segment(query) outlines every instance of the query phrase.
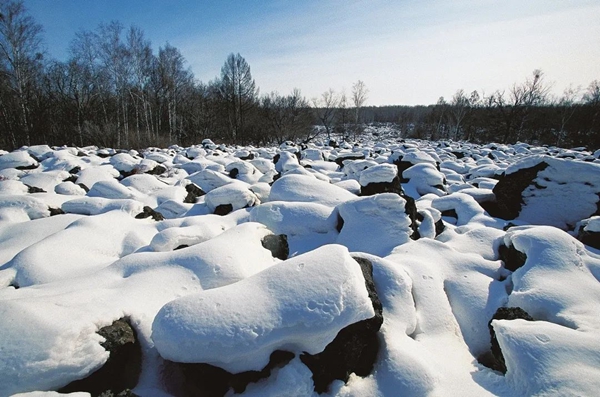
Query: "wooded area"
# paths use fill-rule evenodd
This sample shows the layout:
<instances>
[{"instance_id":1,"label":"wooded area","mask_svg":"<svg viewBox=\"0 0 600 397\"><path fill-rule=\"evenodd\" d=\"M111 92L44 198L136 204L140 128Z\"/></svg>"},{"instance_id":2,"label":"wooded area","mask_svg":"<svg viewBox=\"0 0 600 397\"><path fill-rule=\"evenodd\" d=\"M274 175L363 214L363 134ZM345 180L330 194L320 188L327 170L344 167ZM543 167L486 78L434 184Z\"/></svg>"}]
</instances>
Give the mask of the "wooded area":
<instances>
[{"instance_id":1,"label":"wooded area","mask_svg":"<svg viewBox=\"0 0 600 397\"><path fill-rule=\"evenodd\" d=\"M518 140L550 145L600 147L600 81L594 81L584 90L570 87L560 98L552 98L542 71L534 71L533 76L505 91L497 91L487 96L458 90L449 102L441 98L435 105L367 107L368 89L361 80L353 84L351 95L329 89L309 102L297 88L285 96L275 92L261 95L246 60L239 54L229 54L218 77L206 83L196 80L179 49L167 43L155 52L143 31L133 26L127 29L118 22L102 24L95 29L79 31L70 43L67 61L54 60L44 52L43 29L27 12L22 1L0 0L0 147L8 150L31 144L70 145L93 145L122 148L140 148L149 146L190 145L207 138L222 142L245 144L265 144L290 140L310 141L318 134L326 134L330 138L358 137L366 123L394 123L402 137L512 143Z\"/></svg>"}]
</instances>

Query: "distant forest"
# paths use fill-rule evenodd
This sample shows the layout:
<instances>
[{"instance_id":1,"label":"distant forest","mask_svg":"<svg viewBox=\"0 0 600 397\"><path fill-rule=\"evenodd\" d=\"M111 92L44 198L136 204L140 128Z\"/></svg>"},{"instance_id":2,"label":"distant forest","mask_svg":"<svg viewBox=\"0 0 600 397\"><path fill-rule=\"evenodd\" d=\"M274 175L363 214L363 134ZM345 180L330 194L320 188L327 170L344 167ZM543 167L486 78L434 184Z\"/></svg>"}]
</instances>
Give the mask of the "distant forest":
<instances>
[{"instance_id":1,"label":"distant forest","mask_svg":"<svg viewBox=\"0 0 600 397\"><path fill-rule=\"evenodd\" d=\"M44 52L43 29L28 13L22 1L0 0L0 148L9 150L26 145L40 144L140 148L149 146L190 145L207 138L228 143L261 145L292 140L308 142L320 134L331 139L358 138L368 123L392 123L401 137L511 143L518 141L569 147L600 148L600 81L594 81L585 89L569 87L559 98L551 97L542 72L537 70L523 82L489 95L458 90L453 97L428 106L365 106L368 100L368 89L362 81L355 82L350 93L328 89L320 97L307 100L297 88L288 94L271 93L260 94L249 65L240 54L229 54L217 78L206 83L196 80L180 51L168 43L155 51L140 29L135 27L126 28L118 22L103 24L92 30L82 30L70 41L69 60L59 61L51 58Z\"/></svg>"}]
</instances>

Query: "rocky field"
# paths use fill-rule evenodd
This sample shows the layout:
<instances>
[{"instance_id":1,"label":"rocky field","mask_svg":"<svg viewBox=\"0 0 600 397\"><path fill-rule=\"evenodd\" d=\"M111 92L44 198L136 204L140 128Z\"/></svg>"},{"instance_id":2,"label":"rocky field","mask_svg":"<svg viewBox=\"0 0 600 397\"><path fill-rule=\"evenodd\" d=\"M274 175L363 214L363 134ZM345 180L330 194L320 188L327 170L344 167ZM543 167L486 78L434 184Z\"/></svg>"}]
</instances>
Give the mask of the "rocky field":
<instances>
[{"instance_id":1,"label":"rocky field","mask_svg":"<svg viewBox=\"0 0 600 397\"><path fill-rule=\"evenodd\" d=\"M600 389L600 151L533 146L402 140L381 128L371 130L358 142L328 142L260 148L219 145L207 140L193 147L148 148L142 151L86 147L28 146L0 156L0 396L218 396L238 394L245 396L592 396Z\"/></svg>"}]
</instances>

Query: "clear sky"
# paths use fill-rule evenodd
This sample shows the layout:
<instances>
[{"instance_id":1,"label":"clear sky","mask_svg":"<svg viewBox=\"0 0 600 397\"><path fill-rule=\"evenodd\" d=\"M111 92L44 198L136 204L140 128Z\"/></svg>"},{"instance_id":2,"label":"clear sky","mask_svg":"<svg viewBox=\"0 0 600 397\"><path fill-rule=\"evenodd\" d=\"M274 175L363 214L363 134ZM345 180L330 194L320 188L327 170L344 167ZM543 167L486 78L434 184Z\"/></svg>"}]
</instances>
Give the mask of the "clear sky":
<instances>
[{"instance_id":1,"label":"clear sky","mask_svg":"<svg viewBox=\"0 0 600 397\"><path fill-rule=\"evenodd\" d=\"M441 95L449 100L457 89L490 93L498 89L506 89L530 76L534 69L541 68L557 96L570 84L585 89L593 79L600 80L600 0L594 0L336 0L236 0L24 0L29 12L45 28L45 40L50 56L63 60L67 57L69 43L79 29L93 30L99 23L117 20L127 27L133 25L140 27L156 51L167 42L180 49L197 78L206 82L219 75L220 69L229 53L240 53L250 64L252 73L263 94L274 90L284 95L297 86L308 99L318 96L329 88L350 93L352 84L360 78L370 90L368 105L401 104L399 105L434 104Z\"/></svg>"}]
</instances>

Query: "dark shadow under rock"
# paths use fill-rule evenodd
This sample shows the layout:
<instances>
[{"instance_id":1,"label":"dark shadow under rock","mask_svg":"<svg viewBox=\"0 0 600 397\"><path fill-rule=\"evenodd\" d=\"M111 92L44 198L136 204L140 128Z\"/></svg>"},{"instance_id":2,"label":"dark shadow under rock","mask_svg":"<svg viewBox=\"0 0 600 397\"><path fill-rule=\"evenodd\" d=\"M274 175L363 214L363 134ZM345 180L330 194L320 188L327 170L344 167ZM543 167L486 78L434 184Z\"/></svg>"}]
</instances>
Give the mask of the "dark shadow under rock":
<instances>
[{"instance_id":1,"label":"dark shadow under rock","mask_svg":"<svg viewBox=\"0 0 600 397\"><path fill-rule=\"evenodd\" d=\"M196 185L192 183L189 184L185 186L187 193L188 193L184 200L184 203L188 203L192 204L196 203L197 198L202 196L206 194L201 188Z\"/></svg>"},{"instance_id":2,"label":"dark shadow under rock","mask_svg":"<svg viewBox=\"0 0 600 397\"><path fill-rule=\"evenodd\" d=\"M160 175L166 172L167 170L167 168L165 166L161 165L157 165L152 169L146 172L147 174L156 175Z\"/></svg>"},{"instance_id":3,"label":"dark shadow under rock","mask_svg":"<svg viewBox=\"0 0 600 397\"><path fill-rule=\"evenodd\" d=\"M114 322L109 326L101 328L97 333L107 340L101 344L111 355L102 367L85 378L72 382L59 390L60 393L87 392L94 396L133 396L130 390L137 385L141 371L142 355L141 347L136 332L130 324L128 319L122 318ZM129 394L120 394L129 390Z\"/></svg>"},{"instance_id":4,"label":"dark shadow under rock","mask_svg":"<svg viewBox=\"0 0 600 397\"><path fill-rule=\"evenodd\" d=\"M149 217L153 217L151 218L156 221L160 221L165 220L164 216L161 213L154 210L150 207L148 206L144 206L143 208L143 212L135 216L136 219L144 219Z\"/></svg>"},{"instance_id":5,"label":"dark shadow under rock","mask_svg":"<svg viewBox=\"0 0 600 397\"><path fill-rule=\"evenodd\" d=\"M513 272L524 265L527 258L526 254L519 251L513 246L508 246L501 244L498 249L499 253L499 257L504 263L504 267L508 270Z\"/></svg>"},{"instance_id":6,"label":"dark shadow under rock","mask_svg":"<svg viewBox=\"0 0 600 397\"><path fill-rule=\"evenodd\" d=\"M76 174L81 171L81 167L77 166L75 167L70 170L69 171L70 174Z\"/></svg>"},{"instance_id":7,"label":"dark shadow under rock","mask_svg":"<svg viewBox=\"0 0 600 397\"><path fill-rule=\"evenodd\" d=\"M236 168L232 168L229 173L229 177L233 179L237 179L236 178L239 173L239 170Z\"/></svg>"},{"instance_id":8,"label":"dark shadow under rock","mask_svg":"<svg viewBox=\"0 0 600 397\"><path fill-rule=\"evenodd\" d=\"M133 169L129 171L119 171L120 175L121 176L117 179L121 180L128 177L139 173L139 172L136 168Z\"/></svg>"},{"instance_id":9,"label":"dark shadow under rock","mask_svg":"<svg viewBox=\"0 0 600 397\"><path fill-rule=\"evenodd\" d=\"M365 186L361 186L361 188L359 196L369 196L380 193L384 193L388 192L391 193L395 193L399 195L403 195L403 191L400 182L400 180L397 175L391 182L374 182L370 183Z\"/></svg>"},{"instance_id":10,"label":"dark shadow under rock","mask_svg":"<svg viewBox=\"0 0 600 397\"><path fill-rule=\"evenodd\" d=\"M401 183L405 183L409 181L409 179L403 177L402 175L405 170L413 166L414 164L410 162L406 161L402 161L402 157L392 163L398 168L398 174Z\"/></svg>"},{"instance_id":11,"label":"dark shadow under rock","mask_svg":"<svg viewBox=\"0 0 600 397\"><path fill-rule=\"evenodd\" d=\"M264 237L261 241L263 247L271 252L273 257L283 260L288 259L289 253L289 247L286 234L276 235L272 234Z\"/></svg>"},{"instance_id":12,"label":"dark shadow under rock","mask_svg":"<svg viewBox=\"0 0 600 397\"><path fill-rule=\"evenodd\" d=\"M223 397L231 388L236 393L243 393L249 384L269 377L273 369L283 367L295 357L294 353L278 350L271 354L269 363L260 371L249 371L233 374L219 367L208 364L196 363L180 363L165 361L162 372L163 380L169 393L177 397Z\"/></svg>"},{"instance_id":13,"label":"dark shadow under rock","mask_svg":"<svg viewBox=\"0 0 600 397\"><path fill-rule=\"evenodd\" d=\"M525 311L519 307L501 307L496 312L492 318L488 323L488 327L490 335L491 345L491 353L484 354L478 358L479 363L487 367L505 374L507 370L504 357L503 355L494 330L491 324L493 320L508 320L523 319L529 321L534 321L534 319Z\"/></svg>"},{"instance_id":14,"label":"dark shadow under rock","mask_svg":"<svg viewBox=\"0 0 600 397\"><path fill-rule=\"evenodd\" d=\"M33 193L45 193L47 192L43 189L35 186L31 186L26 184L24 185L27 186L28 190L28 193L32 194Z\"/></svg>"},{"instance_id":15,"label":"dark shadow under rock","mask_svg":"<svg viewBox=\"0 0 600 397\"><path fill-rule=\"evenodd\" d=\"M584 244L597 249L600 249L600 233L598 232L590 232L580 229L576 238Z\"/></svg>"},{"instance_id":16,"label":"dark shadow under rock","mask_svg":"<svg viewBox=\"0 0 600 397\"><path fill-rule=\"evenodd\" d=\"M516 218L519 214L523 204L522 193L528 186L532 184L538 173L546 168L548 164L544 162L540 163L532 167L521 169L513 173L506 175L501 175L498 182L493 188L493 192L496 198L495 205L486 206L485 210L492 216L508 220Z\"/></svg>"},{"instance_id":17,"label":"dark shadow under rock","mask_svg":"<svg viewBox=\"0 0 600 397\"><path fill-rule=\"evenodd\" d=\"M20 170L30 170L37 169L39 165L40 164L31 164L33 165L25 166L19 166L15 167L15 169Z\"/></svg>"},{"instance_id":18,"label":"dark shadow under rock","mask_svg":"<svg viewBox=\"0 0 600 397\"><path fill-rule=\"evenodd\" d=\"M60 208L55 208L49 207L50 215L50 216L61 215L66 213Z\"/></svg>"},{"instance_id":19,"label":"dark shadow under rock","mask_svg":"<svg viewBox=\"0 0 600 397\"><path fill-rule=\"evenodd\" d=\"M363 258L353 258L359 263L365 279L365 284L375 311L375 316L371 318L350 325L341 330L333 341L327 346L323 352L313 355L305 353L300 356L301 361L310 369L313 374L314 390L319 393L327 392L331 383L336 380L348 381L350 374L354 373L359 376L365 377L371 374L376 361L380 346L378 332L383 322L382 305L378 297L373 280L373 270L371 262Z\"/></svg>"},{"instance_id":20,"label":"dark shadow under rock","mask_svg":"<svg viewBox=\"0 0 600 397\"><path fill-rule=\"evenodd\" d=\"M356 153L352 152L354 153L345 153L341 155L335 159L335 163L342 169L344 165L343 166L343 161L346 160L360 160L365 159L365 157L364 153Z\"/></svg>"},{"instance_id":21,"label":"dark shadow under rock","mask_svg":"<svg viewBox=\"0 0 600 397\"><path fill-rule=\"evenodd\" d=\"M336 229L338 233L340 233L343 227L345 222L344 220L339 213L338 211L337 213L337 218Z\"/></svg>"},{"instance_id":22,"label":"dark shadow under rock","mask_svg":"<svg viewBox=\"0 0 600 397\"><path fill-rule=\"evenodd\" d=\"M440 235L445 229L445 227L444 223L442 219L440 219L436 222L435 223L435 235L436 237Z\"/></svg>"},{"instance_id":23,"label":"dark shadow under rock","mask_svg":"<svg viewBox=\"0 0 600 397\"><path fill-rule=\"evenodd\" d=\"M232 204L224 204L217 206L214 211L214 214L223 216L228 214L232 212L233 211L233 207Z\"/></svg>"},{"instance_id":24,"label":"dark shadow under rock","mask_svg":"<svg viewBox=\"0 0 600 397\"><path fill-rule=\"evenodd\" d=\"M89 192L89 189L85 184L81 183L77 183L77 185L83 189L86 193Z\"/></svg>"},{"instance_id":25,"label":"dark shadow under rock","mask_svg":"<svg viewBox=\"0 0 600 397\"><path fill-rule=\"evenodd\" d=\"M410 218L411 222L410 226L412 231L410 238L414 240L418 240L420 238L420 234L418 230L418 223L417 221L419 216L415 201L412 197L405 195L401 195L406 201L405 208L405 212L408 216Z\"/></svg>"},{"instance_id":26,"label":"dark shadow under rock","mask_svg":"<svg viewBox=\"0 0 600 397\"><path fill-rule=\"evenodd\" d=\"M188 247L190 246L186 244L182 244L174 248L174 250L178 250L183 249Z\"/></svg>"},{"instance_id":27,"label":"dark shadow under rock","mask_svg":"<svg viewBox=\"0 0 600 397\"><path fill-rule=\"evenodd\" d=\"M76 175L70 175L69 177L63 180L63 182L69 182L76 183L78 178Z\"/></svg>"}]
</instances>

